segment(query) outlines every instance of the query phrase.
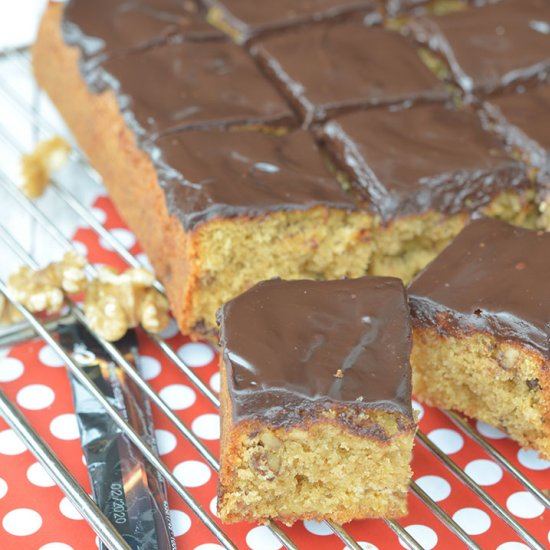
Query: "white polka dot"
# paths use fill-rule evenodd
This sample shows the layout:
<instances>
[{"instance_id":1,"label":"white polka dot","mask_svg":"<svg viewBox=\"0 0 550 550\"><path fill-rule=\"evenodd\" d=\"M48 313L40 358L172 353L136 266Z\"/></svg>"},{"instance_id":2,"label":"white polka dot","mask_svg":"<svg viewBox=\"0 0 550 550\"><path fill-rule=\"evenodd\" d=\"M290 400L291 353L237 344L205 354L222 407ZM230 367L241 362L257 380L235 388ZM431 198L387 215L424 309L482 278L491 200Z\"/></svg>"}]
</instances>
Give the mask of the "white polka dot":
<instances>
[{"instance_id":1,"label":"white polka dot","mask_svg":"<svg viewBox=\"0 0 550 550\"><path fill-rule=\"evenodd\" d=\"M8 486L5 480L1 478L0 479L0 499L1 499L6 495L8 490Z\"/></svg>"},{"instance_id":2,"label":"white polka dot","mask_svg":"<svg viewBox=\"0 0 550 550\"><path fill-rule=\"evenodd\" d=\"M174 468L173 472L177 479L186 487L196 487L201 486L207 483L211 476L211 470L207 465L199 461L193 460L187 460L179 464Z\"/></svg>"},{"instance_id":3,"label":"white polka dot","mask_svg":"<svg viewBox=\"0 0 550 550\"><path fill-rule=\"evenodd\" d=\"M550 461L545 460L539 457L538 451L530 450L520 449L517 455L518 461L525 467L532 470L544 470L550 468Z\"/></svg>"},{"instance_id":4,"label":"white polka dot","mask_svg":"<svg viewBox=\"0 0 550 550\"><path fill-rule=\"evenodd\" d=\"M405 527L405 530L426 550L431 550L437 545L438 539L436 532L432 529L424 525L416 524ZM399 540L400 543L403 547L408 548L407 544Z\"/></svg>"},{"instance_id":5,"label":"white polka dot","mask_svg":"<svg viewBox=\"0 0 550 550\"><path fill-rule=\"evenodd\" d=\"M492 439L504 439L508 436L503 432L494 427L487 424L483 422L478 420L476 423L476 427L479 433L485 437Z\"/></svg>"},{"instance_id":6,"label":"white polka dot","mask_svg":"<svg viewBox=\"0 0 550 550\"><path fill-rule=\"evenodd\" d=\"M13 381L19 378L23 374L24 370L24 366L22 362L18 359L9 357L0 358L0 382L4 383Z\"/></svg>"},{"instance_id":7,"label":"white polka dot","mask_svg":"<svg viewBox=\"0 0 550 550\"><path fill-rule=\"evenodd\" d=\"M63 497L59 505L59 509L62 514L69 519L76 520L82 520L83 518L79 511L75 507L68 499L67 497Z\"/></svg>"},{"instance_id":8,"label":"white polka dot","mask_svg":"<svg viewBox=\"0 0 550 550\"><path fill-rule=\"evenodd\" d=\"M73 245L76 250L81 256L86 257L88 256L88 250L87 246L83 243L79 241L73 241Z\"/></svg>"},{"instance_id":9,"label":"white polka dot","mask_svg":"<svg viewBox=\"0 0 550 550\"><path fill-rule=\"evenodd\" d=\"M33 384L20 389L16 396L17 403L22 407L29 410L38 410L47 408L55 401L55 393L50 387L40 384Z\"/></svg>"},{"instance_id":10,"label":"white polka dot","mask_svg":"<svg viewBox=\"0 0 550 550\"><path fill-rule=\"evenodd\" d=\"M199 437L206 440L216 440L220 438L220 418L218 414L205 414L196 418L192 423L192 431Z\"/></svg>"},{"instance_id":11,"label":"white polka dot","mask_svg":"<svg viewBox=\"0 0 550 550\"><path fill-rule=\"evenodd\" d=\"M451 492L451 487L448 481L441 477L433 475L427 475L417 479L416 482L424 492L425 491L435 502L439 502L448 498Z\"/></svg>"},{"instance_id":12,"label":"white polka dot","mask_svg":"<svg viewBox=\"0 0 550 550\"><path fill-rule=\"evenodd\" d=\"M163 455L167 454L171 452L176 448L177 444L177 440L174 434L166 430L161 429L157 429L155 432L156 439L159 455Z\"/></svg>"},{"instance_id":13,"label":"white polka dot","mask_svg":"<svg viewBox=\"0 0 550 550\"><path fill-rule=\"evenodd\" d=\"M412 400L412 405L413 411L416 411L418 416L418 421L419 421L423 418L424 414L424 408L420 403L415 400Z\"/></svg>"},{"instance_id":14,"label":"white polka dot","mask_svg":"<svg viewBox=\"0 0 550 550\"><path fill-rule=\"evenodd\" d=\"M357 543L362 550L378 550L378 547L371 543L362 541L357 541ZM345 546L343 550L351 550L351 548L347 546Z\"/></svg>"},{"instance_id":15,"label":"white polka dot","mask_svg":"<svg viewBox=\"0 0 550 550\"><path fill-rule=\"evenodd\" d=\"M0 432L0 454L12 456L21 454L27 450L23 442L19 437L12 429L7 429Z\"/></svg>"},{"instance_id":16,"label":"white polka dot","mask_svg":"<svg viewBox=\"0 0 550 550\"><path fill-rule=\"evenodd\" d=\"M189 516L184 512L179 510L170 510L170 514L172 523L173 533L176 538L188 532L191 526L191 520Z\"/></svg>"},{"instance_id":17,"label":"white polka dot","mask_svg":"<svg viewBox=\"0 0 550 550\"><path fill-rule=\"evenodd\" d=\"M220 392L221 377L219 372L216 373L211 376L209 383L209 384L213 391L219 394Z\"/></svg>"},{"instance_id":18,"label":"white polka dot","mask_svg":"<svg viewBox=\"0 0 550 550\"><path fill-rule=\"evenodd\" d=\"M489 530L491 523L491 518L486 512L477 508L468 507L459 510L452 515L453 519L468 535L479 535Z\"/></svg>"},{"instance_id":19,"label":"white polka dot","mask_svg":"<svg viewBox=\"0 0 550 550\"><path fill-rule=\"evenodd\" d=\"M250 530L246 536L246 543L251 550L278 550L282 548L282 544L276 536L265 526L258 526Z\"/></svg>"},{"instance_id":20,"label":"white polka dot","mask_svg":"<svg viewBox=\"0 0 550 550\"><path fill-rule=\"evenodd\" d=\"M109 231L112 236L125 248L129 250L135 245L136 239L133 233L127 229L123 228L115 228ZM105 250L112 251L113 249L110 243L103 238L100 239L100 244Z\"/></svg>"},{"instance_id":21,"label":"white polka dot","mask_svg":"<svg viewBox=\"0 0 550 550\"><path fill-rule=\"evenodd\" d=\"M202 544L194 548L196 549L193 550L223 550L225 549L221 546L217 544L211 543L205 543L207 544Z\"/></svg>"},{"instance_id":22,"label":"white polka dot","mask_svg":"<svg viewBox=\"0 0 550 550\"><path fill-rule=\"evenodd\" d=\"M50 426L50 432L59 439L64 440L73 440L79 438L78 424L75 415L71 413L67 413L58 416L51 421Z\"/></svg>"},{"instance_id":23,"label":"white polka dot","mask_svg":"<svg viewBox=\"0 0 550 550\"><path fill-rule=\"evenodd\" d=\"M142 266L142 267L151 272L155 272L154 271L153 267L148 257L145 253L140 253L136 255L136 257Z\"/></svg>"},{"instance_id":24,"label":"white polka dot","mask_svg":"<svg viewBox=\"0 0 550 550\"><path fill-rule=\"evenodd\" d=\"M501 467L493 461L484 459L477 459L479 460L474 460L467 464L465 468L465 473L473 479L478 484L482 486L489 486L497 483L503 478L503 471Z\"/></svg>"},{"instance_id":25,"label":"white polka dot","mask_svg":"<svg viewBox=\"0 0 550 550\"><path fill-rule=\"evenodd\" d=\"M39 548L39 550L73 550L73 547L70 546L64 543L56 542L52 542L44 545Z\"/></svg>"},{"instance_id":26,"label":"white polka dot","mask_svg":"<svg viewBox=\"0 0 550 550\"><path fill-rule=\"evenodd\" d=\"M211 513L216 517L220 517L218 516L217 505L217 496L215 496L210 502L209 506Z\"/></svg>"},{"instance_id":27,"label":"white polka dot","mask_svg":"<svg viewBox=\"0 0 550 550\"><path fill-rule=\"evenodd\" d=\"M506 502L506 506L511 513L517 517L524 519L531 519L540 516L544 511L544 505L530 493L526 491L520 491L522 492L517 492L509 496Z\"/></svg>"},{"instance_id":28,"label":"white polka dot","mask_svg":"<svg viewBox=\"0 0 550 550\"><path fill-rule=\"evenodd\" d=\"M448 455L453 454L461 450L464 444L463 438L459 433L454 430L445 428L442 428L431 431L428 435L429 439L441 450Z\"/></svg>"},{"instance_id":29,"label":"white polka dot","mask_svg":"<svg viewBox=\"0 0 550 550\"><path fill-rule=\"evenodd\" d=\"M304 521L303 523L306 530L316 535L323 536L331 535L333 532L329 526L326 522Z\"/></svg>"},{"instance_id":30,"label":"white polka dot","mask_svg":"<svg viewBox=\"0 0 550 550\"><path fill-rule=\"evenodd\" d=\"M49 345L44 345L46 346L42 347L39 353L39 359L44 366L53 367L61 367L65 366L65 362L63 360L55 350Z\"/></svg>"},{"instance_id":31,"label":"white polka dot","mask_svg":"<svg viewBox=\"0 0 550 550\"><path fill-rule=\"evenodd\" d=\"M184 363L190 367L202 367L208 365L214 358L214 353L211 347L205 343L197 342L193 342L182 345L178 350L178 354Z\"/></svg>"},{"instance_id":32,"label":"white polka dot","mask_svg":"<svg viewBox=\"0 0 550 550\"><path fill-rule=\"evenodd\" d=\"M26 508L18 508L7 513L2 520L2 525L5 531L15 536L27 536L35 533L42 527L42 518L36 511Z\"/></svg>"},{"instance_id":33,"label":"white polka dot","mask_svg":"<svg viewBox=\"0 0 550 550\"><path fill-rule=\"evenodd\" d=\"M530 548L526 545L522 543L513 541L509 541L511 542L507 542L503 543L496 548L496 550L530 550Z\"/></svg>"},{"instance_id":34,"label":"white polka dot","mask_svg":"<svg viewBox=\"0 0 550 550\"><path fill-rule=\"evenodd\" d=\"M175 320L171 318L168 326L165 330L161 332L161 337L164 339L168 339L173 337L179 334L179 328Z\"/></svg>"},{"instance_id":35,"label":"white polka dot","mask_svg":"<svg viewBox=\"0 0 550 550\"><path fill-rule=\"evenodd\" d=\"M107 219L107 215L105 211L99 208L95 207L94 206L91 210L92 215L102 224L104 224Z\"/></svg>"},{"instance_id":36,"label":"white polka dot","mask_svg":"<svg viewBox=\"0 0 550 550\"><path fill-rule=\"evenodd\" d=\"M141 356L139 361L140 365L140 371L142 375L145 380L150 380L158 376L162 370L160 361L153 357L149 356Z\"/></svg>"},{"instance_id":37,"label":"white polka dot","mask_svg":"<svg viewBox=\"0 0 550 550\"><path fill-rule=\"evenodd\" d=\"M55 485L55 483L43 466L39 463L35 461L27 470L27 479L34 485L41 487L51 487Z\"/></svg>"},{"instance_id":38,"label":"white polka dot","mask_svg":"<svg viewBox=\"0 0 550 550\"><path fill-rule=\"evenodd\" d=\"M194 404L196 397L194 390L187 386L180 384L172 384L161 389L159 393L160 396L171 409L176 410L181 410L189 408Z\"/></svg>"}]
</instances>

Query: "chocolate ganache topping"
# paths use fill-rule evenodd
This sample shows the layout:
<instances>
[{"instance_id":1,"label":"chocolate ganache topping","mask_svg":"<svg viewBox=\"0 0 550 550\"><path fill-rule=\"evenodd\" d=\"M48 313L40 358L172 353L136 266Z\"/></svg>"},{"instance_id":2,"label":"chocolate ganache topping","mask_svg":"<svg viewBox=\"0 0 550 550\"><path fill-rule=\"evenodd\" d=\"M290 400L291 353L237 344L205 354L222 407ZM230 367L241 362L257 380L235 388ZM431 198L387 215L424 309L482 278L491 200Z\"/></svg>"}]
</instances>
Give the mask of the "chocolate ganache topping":
<instances>
[{"instance_id":1,"label":"chocolate ganache topping","mask_svg":"<svg viewBox=\"0 0 550 550\"><path fill-rule=\"evenodd\" d=\"M477 91L491 92L510 85L514 82L545 77L550 71L550 0L500 0L475 9L459 11L438 17L428 17L410 20L409 24L418 39L443 54L449 64L455 79L466 92Z\"/></svg>"},{"instance_id":2,"label":"chocolate ganache topping","mask_svg":"<svg viewBox=\"0 0 550 550\"><path fill-rule=\"evenodd\" d=\"M358 185L374 210L386 221L397 216L422 213L432 210L450 215L464 211L474 212L487 204L498 192L531 185L523 164L510 159L499 139L484 130L477 115L470 109L452 109L440 104L428 104L400 110L378 109L345 115L325 124L321 137L333 154L338 164Z\"/></svg>"},{"instance_id":3,"label":"chocolate ganache topping","mask_svg":"<svg viewBox=\"0 0 550 550\"><path fill-rule=\"evenodd\" d=\"M62 28L66 43L80 47L84 64L94 64L109 57L148 47L163 42L169 37L176 35L184 36L190 40L203 40L222 36L220 32L210 26L200 14L198 4L192 0L69 0L65 7Z\"/></svg>"},{"instance_id":4,"label":"chocolate ganache topping","mask_svg":"<svg viewBox=\"0 0 550 550\"><path fill-rule=\"evenodd\" d=\"M156 149L153 153L170 211L180 219L186 230L215 217L250 216L271 211L301 209L323 206L353 210L357 207L329 171L314 141L308 132L300 129L283 135L211 129L187 131L161 138L156 141Z\"/></svg>"},{"instance_id":5,"label":"chocolate ganache topping","mask_svg":"<svg viewBox=\"0 0 550 550\"><path fill-rule=\"evenodd\" d=\"M401 280L385 277L366 277L358 279L323 282L317 281L290 281L274 280L262 282L226 304L219 310L220 336L234 421L255 419L277 426L301 424L317 411L327 408L352 405L355 409L377 409L401 413L412 420L409 355L411 346L409 316L404 289Z\"/></svg>"},{"instance_id":6,"label":"chocolate ganache topping","mask_svg":"<svg viewBox=\"0 0 550 550\"><path fill-rule=\"evenodd\" d=\"M409 101L443 100L448 97L444 83L438 80L419 58L415 44L398 33L360 20L337 24L322 24L270 37L255 44L251 50L266 72L271 75L281 90L294 104L306 122L323 120L329 116L354 108L393 104Z\"/></svg>"},{"instance_id":7,"label":"chocolate ganache topping","mask_svg":"<svg viewBox=\"0 0 550 550\"><path fill-rule=\"evenodd\" d=\"M517 93L502 95L493 98L484 104L493 126L504 138L509 144L527 152L531 163L538 168L550 167L550 131L547 117L540 115L544 113L550 113L550 83L532 88L517 90Z\"/></svg>"},{"instance_id":8,"label":"chocolate ganache topping","mask_svg":"<svg viewBox=\"0 0 550 550\"><path fill-rule=\"evenodd\" d=\"M550 294L547 290L550 273L550 233L519 228L493 219L482 219L469 224L442 253L412 282L409 288L409 297L413 319L418 323L429 325L437 323L440 329L453 334L470 333L476 331L488 333L507 340L517 341L529 346L550 359Z\"/></svg>"},{"instance_id":9,"label":"chocolate ganache topping","mask_svg":"<svg viewBox=\"0 0 550 550\"><path fill-rule=\"evenodd\" d=\"M170 43L122 56L115 57L102 63L95 79L91 73L87 82L98 90L109 87L116 91L120 105L130 125L138 135L148 137L194 125L265 124L288 126L294 124L294 115L288 106L259 70L244 50L237 45L223 41Z\"/></svg>"},{"instance_id":10,"label":"chocolate ganache topping","mask_svg":"<svg viewBox=\"0 0 550 550\"><path fill-rule=\"evenodd\" d=\"M259 2L255 0L204 0L204 4L211 10L211 14L218 18L223 25L227 26L237 34L240 41L246 40L254 36L308 23L341 17L356 11L371 12L378 6L375 0L280 0L268 2Z\"/></svg>"}]
</instances>

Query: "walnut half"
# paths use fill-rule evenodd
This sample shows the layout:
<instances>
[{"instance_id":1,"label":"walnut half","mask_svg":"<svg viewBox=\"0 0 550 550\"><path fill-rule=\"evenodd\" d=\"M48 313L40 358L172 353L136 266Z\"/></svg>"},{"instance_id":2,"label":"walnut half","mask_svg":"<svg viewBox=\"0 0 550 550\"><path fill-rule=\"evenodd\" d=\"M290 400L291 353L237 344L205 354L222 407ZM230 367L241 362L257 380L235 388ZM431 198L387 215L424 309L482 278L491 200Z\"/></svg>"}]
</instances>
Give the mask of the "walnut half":
<instances>
[{"instance_id":1,"label":"walnut half","mask_svg":"<svg viewBox=\"0 0 550 550\"><path fill-rule=\"evenodd\" d=\"M15 300L26 307L30 312L45 312L49 314L58 312L64 304L64 292L74 294L84 290L87 282L84 269L86 262L85 258L72 251L66 253L61 261L52 263L45 267L36 271L26 266L21 267L18 271L11 275L8 280L8 287Z\"/></svg>"},{"instance_id":2,"label":"walnut half","mask_svg":"<svg viewBox=\"0 0 550 550\"><path fill-rule=\"evenodd\" d=\"M145 330L155 333L160 332L166 328L169 322L168 303L165 297L152 287L154 279L151 273L143 269L130 269L119 275L113 268L101 267L98 271L98 277L90 282L84 305L84 311L91 328L107 340L115 341L123 337L127 330L141 324Z\"/></svg>"},{"instance_id":3,"label":"walnut half","mask_svg":"<svg viewBox=\"0 0 550 550\"><path fill-rule=\"evenodd\" d=\"M58 136L54 136L53 138L40 142L33 152L22 156L21 161L22 182L21 187L24 194L30 198L36 198L42 195L47 187L51 174L63 166L67 161L71 148L69 144L62 138Z\"/></svg>"}]
</instances>

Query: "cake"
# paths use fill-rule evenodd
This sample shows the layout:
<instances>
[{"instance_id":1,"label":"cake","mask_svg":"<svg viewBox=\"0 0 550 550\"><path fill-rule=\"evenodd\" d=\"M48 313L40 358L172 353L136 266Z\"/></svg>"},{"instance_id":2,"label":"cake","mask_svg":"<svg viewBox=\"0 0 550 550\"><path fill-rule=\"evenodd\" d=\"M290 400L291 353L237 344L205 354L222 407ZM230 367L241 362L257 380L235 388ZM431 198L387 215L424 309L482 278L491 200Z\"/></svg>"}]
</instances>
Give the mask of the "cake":
<instances>
[{"instance_id":1,"label":"cake","mask_svg":"<svg viewBox=\"0 0 550 550\"><path fill-rule=\"evenodd\" d=\"M373 17L336 24L330 23L312 26L259 40L252 46L251 51L265 71L299 112L306 124L322 120L346 110L403 103L447 99L448 95L444 86L421 61L415 45L405 37L394 31L388 30L377 24L377 19Z\"/></svg>"},{"instance_id":2,"label":"cake","mask_svg":"<svg viewBox=\"0 0 550 550\"><path fill-rule=\"evenodd\" d=\"M277 279L260 283L223 306L219 313L221 353L221 462L218 510L223 522L279 520L287 524L300 520L332 520L342 523L359 518L404 516L407 510L407 489L411 474L409 465L415 432L415 423L411 407L409 354L411 345L408 307L402 282L395 278L366 277L352 280L332 281L285 281Z\"/></svg>"},{"instance_id":3,"label":"cake","mask_svg":"<svg viewBox=\"0 0 550 550\"><path fill-rule=\"evenodd\" d=\"M550 135L545 117L540 114L550 112L550 80L534 87L527 87L521 86L512 93L503 94L486 100L483 106L487 127L502 137L509 147L511 154L526 161L529 165L539 183L539 201L543 219L542 226L550 228Z\"/></svg>"},{"instance_id":4,"label":"cake","mask_svg":"<svg viewBox=\"0 0 550 550\"><path fill-rule=\"evenodd\" d=\"M262 5L246 1L184 2L177 0L99 1L91 9L88 0L71 0L65 5L49 2L32 52L35 77L57 106L87 158L101 176L117 209L139 240L165 289L180 329L194 338L206 336L216 339L215 310L259 281L274 277L321 280L377 274L409 278L431 260L471 217L482 212L532 227L541 195L522 160L509 158L501 135L478 127L474 107L446 107L447 88L418 60L418 44L392 29L379 2L344 0L300 0ZM395 183L381 157L395 164L395 172L412 170L416 156L426 157L426 183L412 181L411 192L392 197L402 203L392 216L355 168L373 170L384 193L398 184L409 185L411 178ZM252 37L240 46L207 22L205 15L213 5L244 20ZM422 126L432 115L441 116L437 146L446 145L445 162L438 164L433 145ZM422 208L409 209L412 195L427 195ZM343 158L339 149L343 141L360 156ZM371 139L389 150L360 151ZM372 121L375 133L367 126L351 131L354 121ZM468 129L469 145L456 138L458 129ZM416 2L393 2L396 7L411 8ZM436 199L446 193L451 209ZM474 189L463 206L464 189ZM419 18L420 8L406 12ZM288 73L292 85L280 79ZM350 165L362 156L359 167ZM342 128L338 137L331 129ZM368 72L360 67L369 61Z\"/></svg>"},{"instance_id":5,"label":"cake","mask_svg":"<svg viewBox=\"0 0 550 550\"><path fill-rule=\"evenodd\" d=\"M547 291L547 281L550 270L550 234L515 227L498 220L482 219L469 224L444 251L412 282L408 290L413 326L413 348L411 357L414 393L419 399L437 407L457 410L501 429L522 446L537 450L543 458L550 458L550 337L550 295Z\"/></svg>"},{"instance_id":6,"label":"cake","mask_svg":"<svg viewBox=\"0 0 550 550\"><path fill-rule=\"evenodd\" d=\"M275 2L260 3L253 0L203 0L207 10L207 19L215 26L221 29L237 42L242 43L260 35L264 35L325 20L332 20L355 13L364 14L378 11L381 7L376 0L279 0Z\"/></svg>"},{"instance_id":7,"label":"cake","mask_svg":"<svg viewBox=\"0 0 550 550\"><path fill-rule=\"evenodd\" d=\"M488 2L478 8L455 11L438 17L426 16L410 19L408 25L417 39L441 57L449 67L453 80L461 86L464 91L485 94L501 90L517 83L546 78L550 70L550 2L546 0L500 0L496 2Z\"/></svg>"},{"instance_id":8,"label":"cake","mask_svg":"<svg viewBox=\"0 0 550 550\"><path fill-rule=\"evenodd\" d=\"M321 131L321 138L334 157L336 164L353 184L380 224L375 235L375 246L369 268L371 274L397 276L407 281L437 255L473 216L485 213L524 225L534 225L537 217L534 188L522 163L512 160L497 137L484 130L480 119L473 109L466 106L458 108L441 104L427 104L405 109L374 109L338 117L324 125Z\"/></svg>"}]
</instances>

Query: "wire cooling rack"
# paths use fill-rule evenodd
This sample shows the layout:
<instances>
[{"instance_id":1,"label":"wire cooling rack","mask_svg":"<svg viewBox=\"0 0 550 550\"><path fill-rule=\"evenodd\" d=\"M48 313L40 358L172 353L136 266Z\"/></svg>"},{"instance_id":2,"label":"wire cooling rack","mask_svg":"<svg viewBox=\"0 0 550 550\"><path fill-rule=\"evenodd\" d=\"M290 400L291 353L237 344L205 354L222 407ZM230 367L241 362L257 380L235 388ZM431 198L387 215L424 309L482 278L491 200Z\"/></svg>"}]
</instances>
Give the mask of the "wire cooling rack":
<instances>
[{"instance_id":1,"label":"wire cooling rack","mask_svg":"<svg viewBox=\"0 0 550 550\"><path fill-rule=\"evenodd\" d=\"M191 511L225 548L238 548L220 525L190 493L167 466L111 405L87 377L81 367L72 360L57 343L50 325L42 322L22 307L14 303L24 318L24 322L2 335L5 342L10 338L16 340L26 335L37 335L53 348L63 360L72 374L94 395L117 425L158 471ZM14 404L0 388L0 413L39 461L103 542L114 550L129 548L82 487ZM417 435L417 442L429 451L431 459L438 461L471 491L473 500L478 499L514 531L530 548L543 549L547 546L538 540L508 511L421 431ZM218 461L204 444L147 381L138 374L112 343L97 338L103 347L182 436L193 446L214 472L219 470ZM43 236L67 251L76 246L58 226L57 221L24 196L17 187L16 178L5 170L0 162L0 189L22 214L28 215ZM140 260L126 249L124 245L99 222L79 195L54 179L51 187L60 206L73 212L80 221L89 225L130 267L141 266ZM457 414L443 411L449 420L546 507L550 509L550 499L538 488L506 457ZM25 120L37 135L51 136L58 132L34 101L23 98L10 83L11 78L3 78L0 66L0 99L9 105L13 115ZM456 547L481 548L455 520L416 483L412 481L410 491L455 537ZM208 401L219 408L219 399L182 359L166 340L158 336L149 335L155 346ZM37 259L42 248L30 255L18 234L12 234L0 220L0 246L16 256L20 262L34 268L39 267L44 258ZM28 79L30 72L30 56L27 50L0 51L0 58ZM18 156L26 151L6 120L0 120L0 143ZM389 530L393 531L403 546L416 550L423 547L397 520L384 520ZM94 185L102 186L101 178L88 164L81 153L76 148L71 154L71 162L85 172ZM362 547L344 527L328 522L329 527L347 548L357 550ZM272 522L268 527L285 548L292 549L298 548L284 528ZM79 305L67 300L68 314L87 327L87 322ZM0 279L0 292L10 299L4 278ZM87 271L93 275L96 268L88 264ZM158 290L164 291L159 281L154 284ZM35 99L40 93L37 88Z\"/></svg>"}]
</instances>

